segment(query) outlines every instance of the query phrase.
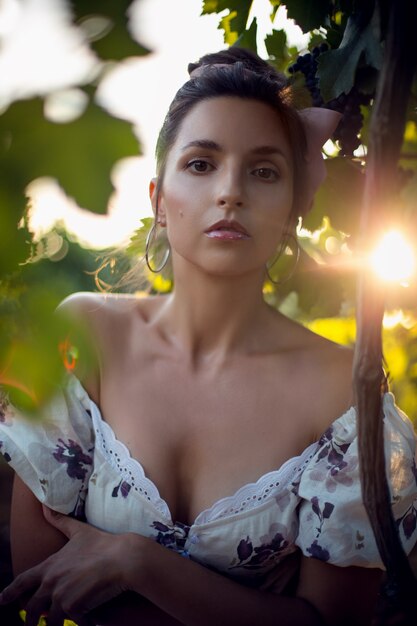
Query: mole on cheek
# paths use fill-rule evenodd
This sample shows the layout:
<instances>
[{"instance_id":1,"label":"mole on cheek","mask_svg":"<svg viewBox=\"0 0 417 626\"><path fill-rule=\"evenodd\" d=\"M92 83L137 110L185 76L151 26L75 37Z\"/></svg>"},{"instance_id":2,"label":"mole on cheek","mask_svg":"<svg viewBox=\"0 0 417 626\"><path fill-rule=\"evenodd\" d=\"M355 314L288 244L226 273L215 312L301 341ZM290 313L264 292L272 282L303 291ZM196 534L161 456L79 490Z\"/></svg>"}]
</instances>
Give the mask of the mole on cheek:
<instances>
[{"instance_id":1,"label":"mole on cheek","mask_svg":"<svg viewBox=\"0 0 417 626\"><path fill-rule=\"evenodd\" d=\"M179 212L180 217L183 217L183 212L181 209Z\"/></svg>"}]
</instances>

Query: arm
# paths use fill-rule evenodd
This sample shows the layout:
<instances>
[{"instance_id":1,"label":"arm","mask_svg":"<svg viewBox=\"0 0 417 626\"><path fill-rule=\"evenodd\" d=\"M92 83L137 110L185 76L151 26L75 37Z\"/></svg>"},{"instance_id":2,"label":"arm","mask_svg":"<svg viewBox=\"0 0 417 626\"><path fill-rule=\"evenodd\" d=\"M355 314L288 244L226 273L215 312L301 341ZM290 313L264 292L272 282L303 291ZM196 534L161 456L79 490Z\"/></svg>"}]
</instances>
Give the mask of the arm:
<instances>
[{"instance_id":1,"label":"arm","mask_svg":"<svg viewBox=\"0 0 417 626\"><path fill-rule=\"evenodd\" d=\"M41 505L21 479L16 475L14 480L11 513L11 547L13 570L15 577L39 564L55 553L62 549L67 543L68 539L64 534L45 519ZM96 611L97 622L104 626L114 626L122 624L136 623L140 620L141 624L158 624L162 626L174 626L179 625L177 621L164 613L145 599L134 593L125 593L114 600L105 604L102 609Z\"/></svg>"},{"instance_id":2,"label":"arm","mask_svg":"<svg viewBox=\"0 0 417 626\"><path fill-rule=\"evenodd\" d=\"M43 515L41 505L28 488L16 474L14 479L11 508L10 529L11 551L13 571L15 576L41 562L64 546L68 539L60 531L48 524Z\"/></svg>"},{"instance_id":3,"label":"arm","mask_svg":"<svg viewBox=\"0 0 417 626\"><path fill-rule=\"evenodd\" d=\"M236 623L242 626L260 623L264 626L317 626L322 625L335 626L365 626L370 624L377 595L381 575L381 571L355 567L341 568L324 563L315 559L303 557L296 597L285 597L244 587L177 554L149 541L141 550L145 557L137 572L134 586L137 591L188 626L218 626ZM143 537L137 540L143 544Z\"/></svg>"},{"instance_id":4,"label":"arm","mask_svg":"<svg viewBox=\"0 0 417 626\"><path fill-rule=\"evenodd\" d=\"M247 588L171 551L149 539L135 534L111 535L61 515L54 518L48 514L49 522L71 539L59 553L21 576L6 592L6 601L11 601L31 590L34 594L30 602L31 624L36 624L39 613L55 599L49 618L50 626L57 626L62 615L67 615L81 622L85 615L122 591L129 590L145 598L162 611L155 623L156 613L140 613L141 624L167 624L179 622L189 626L207 626L237 623L242 626L258 623L285 626L315 626L339 624L360 625L368 624L374 603L378 574L357 568L338 568L310 559L303 560L297 597L292 598ZM119 625L127 622L120 615L107 614L106 623L97 614L95 622ZM171 622L160 619L165 614L172 616Z\"/></svg>"}]
</instances>

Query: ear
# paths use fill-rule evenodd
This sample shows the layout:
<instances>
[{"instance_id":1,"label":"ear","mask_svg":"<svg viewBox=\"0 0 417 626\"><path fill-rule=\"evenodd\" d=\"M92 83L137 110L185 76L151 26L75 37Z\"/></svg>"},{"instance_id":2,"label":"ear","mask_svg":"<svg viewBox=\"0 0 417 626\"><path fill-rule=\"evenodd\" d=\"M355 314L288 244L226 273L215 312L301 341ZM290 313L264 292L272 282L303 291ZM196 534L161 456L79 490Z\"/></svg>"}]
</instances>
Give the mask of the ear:
<instances>
[{"instance_id":1,"label":"ear","mask_svg":"<svg viewBox=\"0 0 417 626\"><path fill-rule=\"evenodd\" d=\"M159 178L155 177L150 180L149 186L149 193L151 201L152 209L155 216L157 222L162 226L166 226L166 219L165 210L163 205L162 196L158 191L157 183Z\"/></svg>"}]
</instances>

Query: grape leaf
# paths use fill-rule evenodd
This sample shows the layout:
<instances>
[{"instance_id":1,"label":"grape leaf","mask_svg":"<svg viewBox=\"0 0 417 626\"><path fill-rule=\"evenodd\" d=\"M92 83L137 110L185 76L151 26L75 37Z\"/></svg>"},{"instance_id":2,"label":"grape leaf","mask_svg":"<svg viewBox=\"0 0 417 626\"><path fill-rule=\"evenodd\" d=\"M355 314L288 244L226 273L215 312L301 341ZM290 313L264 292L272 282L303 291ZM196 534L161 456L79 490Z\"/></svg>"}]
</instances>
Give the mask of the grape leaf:
<instances>
[{"instance_id":1,"label":"grape leaf","mask_svg":"<svg viewBox=\"0 0 417 626\"><path fill-rule=\"evenodd\" d=\"M308 318L336 316L340 314L341 303L346 296L346 289L349 285L346 280L346 276L341 277L340 272L330 271L328 266L320 265L307 254L302 248L295 273L289 280L280 285L276 294L277 300L275 304L277 306L292 292L297 293L298 313L301 317L309 316Z\"/></svg>"},{"instance_id":2,"label":"grape leaf","mask_svg":"<svg viewBox=\"0 0 417 626\"><path fill-rule=\"evenodd\" d=\"M70 196L82 207L97 213L106 213L109 196L113 190L110 178L112 168L119 159L138 154L138 142L133 133L129 123L112 117L96 104L91 102L81 117L66 124L56 124L49 121L43 116L43 102L39 99L15 102L0 118L0 168L6 180L11 182L23 194L27 184L38 177L47 176L56 178Z\"/></svg>"},{"instance_id":3,"label":"grape leaf","mask_svg":"<svg viewBox=\"0 0 417 626\"><path fill-rule=\"evenodd\" d=\"M230 40L233 33L237 33L238 36L245 31L253 0L204 0L203 3L202 14L219 13L225 10L229 10L229 14L220 21L220 28L225 29L225 42L231 44L235 42Z\"/></svg>"},{"instance_id":4,"label":"grape leaf","mask_svg":"<svg viewBox=\"0 0 417 626\"><path fill-rule=\"evenodd\" d=\"M273 30L272 33L267 35L265 39L265 45L269 56L279 60L284 60L286 57L286 50L287 36L284 30Z\"/></svg>"},{"instance_id":5,"label":"grape leaf","mask_svg":"<svg viewBox=\"0 0 417 626\"><path fill-rule=\"evenodd\" d=\"M313 2L307 2L304 0L284 0L283 4L286 6L288 18L293 19L305 33L318 28L325 24L325 20L332 7L332 4L330 0L316 0Z\"/></svg>"},{"instance_id":6,"label":"grape leaf","mask_svg":"<svg viewBox=\"0 0 417 626\"><path fill-rule=\"evenodd\" d=\"M238 34L234 31L231 25L231 21L235 16L235 12L231 12L220 20L218 27L218 29L224 31L224 42L230 46L231 46L236 42L238 38Z\"/></svg>"},{"instance_id":7,"label":"grape leaf","mask_svg":"<svg viewBox=\"0 0 417 626\"><path fill-rule=\"evenodd\" d=\"M356 70L363 54L368 64L378 70L381 66L382 58L381 48L379 40L379 16L376 8L371 18L367 22L363 14L350 16L348 20L342 41L338 49L325 52L319 56L317 74L319 81L321 94L325 102L336 98L343 93L348 94L354 85Z\"/></svg>"},{"instance_id":8,"label":"grape leaf","mask_svg":"<svg viewBox=\"0 0 417 626\"><path fill-rule=\"evenodd\" d=\"M267 35L265 39L265 45L269 56L269 60L280 72L285 72L288 66L292 61L294 57L298 55L298 51L296 47L287 47L287 36L285 30L273 30L272 33Z\"/></svg>"},{"instance_id":9,"label":"grape leaf","mask_svg":"<svg viewBox=\"0 0 417 626\"><path fill-rule=\"evenodd\" d=\"M228 8L227 1L221 0L203 0L203 3L201 15L216 13L218 13Z\"/></svg>"},{"instance_id":10,"label":"grape leaf","mask_svg":"<svg viewBox=\"0 0 417 626\"><path fill-rule=\"evenodd\" d=\"M255 17L251 23L250 27L241 34L233 45L236 47L238 47L252 50L256 52L257 50L257 42L256 44L257 36L257 22Z\"/></svg>"},{"instance_id":11,"label":"grape leaf","mask_svg":"<svg viewBox=\"0 0 417 626\"><path fill-rule=\"evenodd\" d=\"M275 17L280 5L281 5L281 0L270 0L271 5L272 5L270 17L272 22L274 21Z\"/></svg>"},{"instance_id":12,"label":"grape leaf","mask_svg":"<svg viewBox=\"0 0 417 626\"><path fill-rule=\"evenodd\" d=\"M131 256L138 258L144 256L146 248L146 240L149 232L154 221L154 217L146 217L141 219L141 226L133 233L131 237L128 245L126 249L126 253Z\"/></svg>"},{"instance_id":13,"label":"grape leaf","mask_svg":"<svg viewBox=\"0 0 417 626\"><path fill-rule=\"evenodd\" d=\"M133 39L129 32L127 12L133 0L100 0L99 4L96 0L70 0L76 22L82 25L88 18L100 17L104 17L108 24L108 28L100 35L89 43L102 60L122 60L127 57L132 56L140 56L149 53L149 49Z\"/></svg>"},{"instance_id":14,"label":"grape leaf","mask_svg":"<svg viewBox=\"0 0 417 626\"><path fill-rule=\"evenodd\" d=\"M356 234L359 227L359 215L362 201L363 187L364 181L361 168L348 158L338 157L325 160L327 175L326 179L316 194L312 210L303 218L303 226L312 231L321 227L323 216L328 216L333 227L347 234Z\"/></svg>"}]
</instances>

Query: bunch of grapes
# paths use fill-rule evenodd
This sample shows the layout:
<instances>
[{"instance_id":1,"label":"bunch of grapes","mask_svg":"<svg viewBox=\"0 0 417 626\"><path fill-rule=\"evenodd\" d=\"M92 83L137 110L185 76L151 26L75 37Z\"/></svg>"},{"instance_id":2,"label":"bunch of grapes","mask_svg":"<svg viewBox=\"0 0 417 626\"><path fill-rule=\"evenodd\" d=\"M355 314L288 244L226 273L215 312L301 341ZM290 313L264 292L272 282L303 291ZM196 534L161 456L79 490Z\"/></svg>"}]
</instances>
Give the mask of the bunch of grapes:
<instances>
[{"instance_id":1,"label":"bunch of grapes","mask_svg":"<svg viewBox=\"0 0 417 626\"><path fill-rule=\"evenodd\" d=\"M361 106L369 104L372 98L372 94L365 94L359 91L355 85L348 94L343 93L336 98L325 103L324 102L319 89L319 81L316 75L318 66L317 59L324 52L328 50L328 46L325 42L316 47L310 52L299 56L294 64L289 67L289 72L293 74L300 71L304 76L306 86L310 92L313 106L328 108L340 112L342 117L336 130L333 136L334 140L338 141L340 148L340 154L348 156L352 156L354 151L358 148L361 142L359 136L363 123L363 116L361 112Z\"/></svg>"}]
</instances>

